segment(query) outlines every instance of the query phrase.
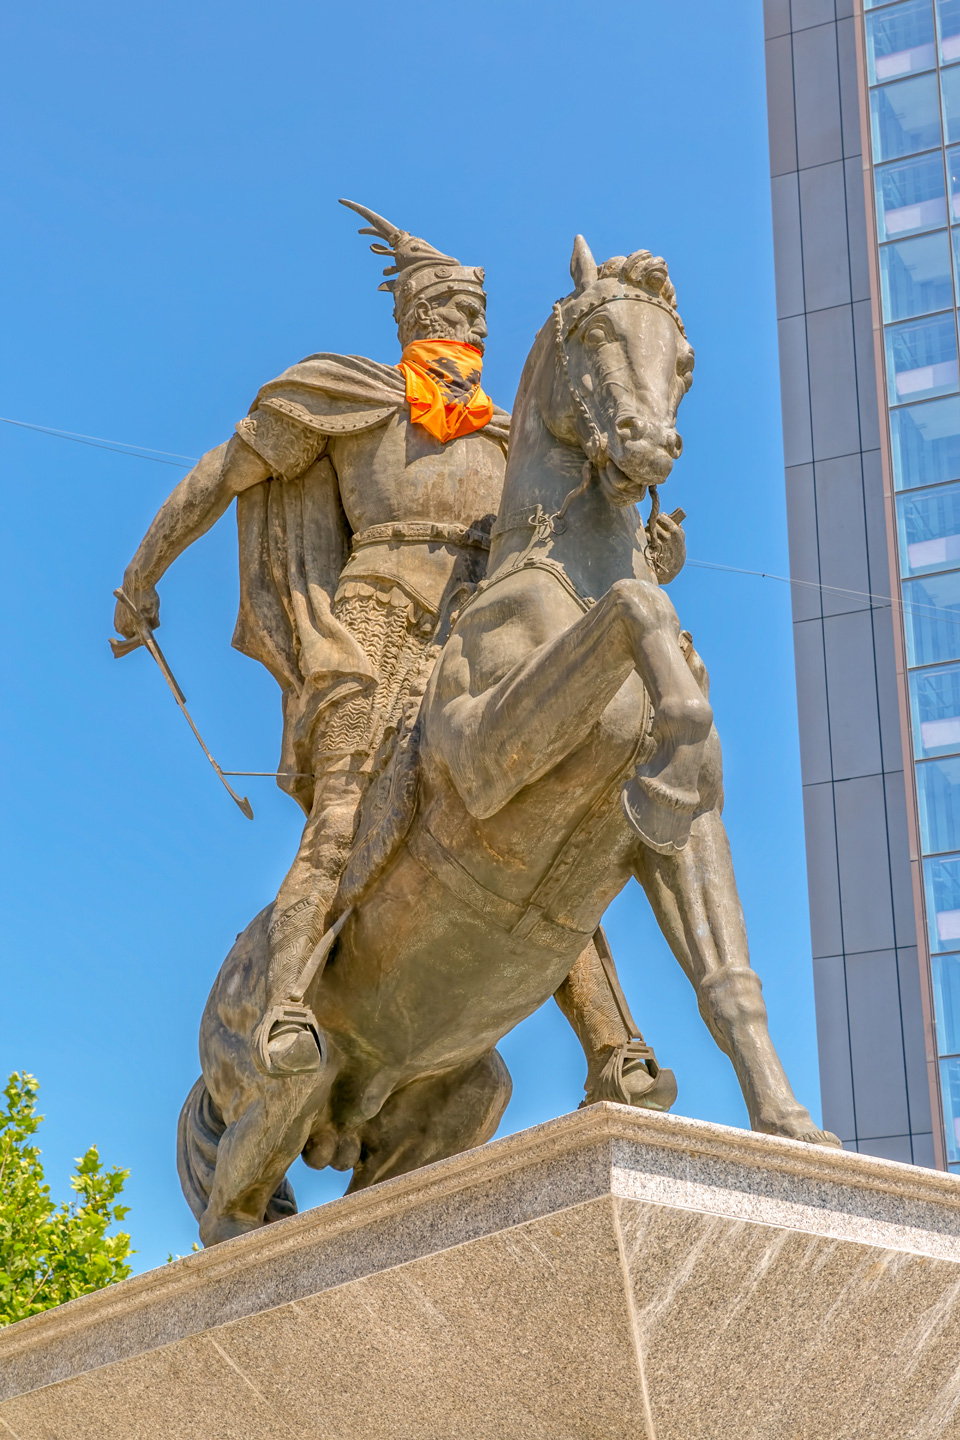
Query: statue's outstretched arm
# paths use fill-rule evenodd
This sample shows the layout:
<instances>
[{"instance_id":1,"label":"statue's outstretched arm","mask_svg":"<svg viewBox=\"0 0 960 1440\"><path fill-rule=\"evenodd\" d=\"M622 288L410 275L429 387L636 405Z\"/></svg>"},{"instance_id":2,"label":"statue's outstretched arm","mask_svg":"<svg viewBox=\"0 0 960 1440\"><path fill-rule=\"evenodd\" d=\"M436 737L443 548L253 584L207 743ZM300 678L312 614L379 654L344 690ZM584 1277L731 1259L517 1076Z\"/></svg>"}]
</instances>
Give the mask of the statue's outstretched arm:
<instances>
[{"instance_id":1,"label":"statue's outstretched arm","mask_svg":"<svg viewBox=\"0 0 960 1440\"><path fill-rule=\"evenodd\" d=\"M159 623L159 600L154 586L176 558L219 519L237 494L268 478L271 467L237 435L228 441L204 455L171 493L156 515L124 575L123 588L154 629ZM122 603L118 603L114 623L119 634L132 638L137 633L130 614Z\"/></svg>"}]
</instances>

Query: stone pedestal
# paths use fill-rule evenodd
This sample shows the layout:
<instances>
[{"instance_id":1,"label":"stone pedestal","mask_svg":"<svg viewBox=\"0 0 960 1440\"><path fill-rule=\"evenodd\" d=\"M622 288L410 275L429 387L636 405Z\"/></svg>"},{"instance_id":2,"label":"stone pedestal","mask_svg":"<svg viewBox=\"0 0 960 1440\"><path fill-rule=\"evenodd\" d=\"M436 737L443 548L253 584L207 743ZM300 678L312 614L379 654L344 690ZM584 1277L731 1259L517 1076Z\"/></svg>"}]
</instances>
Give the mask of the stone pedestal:
<instances>
[{"instance_id":1,"label":"stone pedestal","mask_svg":"<svg viewBox=\"0 0 960 1440\"><path fill-rule=\"evenodd\" d=\"M599 1105L290 1219L0 1331L0 1436L36 1440L483 1440L905 1440L943 1440L960 1435L960 1178L679 1118Z\"/></svg>"}]
</instances>

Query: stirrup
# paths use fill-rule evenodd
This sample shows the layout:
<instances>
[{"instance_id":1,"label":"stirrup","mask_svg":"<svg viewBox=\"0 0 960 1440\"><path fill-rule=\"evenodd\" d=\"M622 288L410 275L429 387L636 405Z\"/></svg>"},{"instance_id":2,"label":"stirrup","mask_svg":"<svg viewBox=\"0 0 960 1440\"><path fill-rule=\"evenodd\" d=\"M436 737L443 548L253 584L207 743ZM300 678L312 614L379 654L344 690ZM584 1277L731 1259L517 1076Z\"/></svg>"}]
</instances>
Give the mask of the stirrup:
<instances>
[{"instance_id":1,"label":"stirrup","mask_svg":"<svg viewBox=\"0 0 960 1440\"><path fill-rule=\"evenodd\" d=\"M585 1097L579 1108L603 1101L664 1111L668 1111L677 1098L677 1084L673 1071L659 1066L652 1048L643 1041L634 1039L612 1048L595 1082L591 1084L588 1076ZM624 1069L628 1064L633 1093L629 1093L625 1085Z\"/></svg>"},{"instance_id":2,"label":"stirrup","mask_svg":"<svg viewBox=\"0 0 960 1440\"><path fill-rule=\"evenodd\" d=\"M305 1005L290 1002L270 1007L259 1022L253 1037L253 1056L258 1069L265 1075L272 1078L286 1075L307 1074L318 1071L325 1065L327 1057L326 1047L322 1032L312 1010ZM279 1059L270 1054L270 1044L290 1036L290 1043Z\"/></svg>"}]
</instances>

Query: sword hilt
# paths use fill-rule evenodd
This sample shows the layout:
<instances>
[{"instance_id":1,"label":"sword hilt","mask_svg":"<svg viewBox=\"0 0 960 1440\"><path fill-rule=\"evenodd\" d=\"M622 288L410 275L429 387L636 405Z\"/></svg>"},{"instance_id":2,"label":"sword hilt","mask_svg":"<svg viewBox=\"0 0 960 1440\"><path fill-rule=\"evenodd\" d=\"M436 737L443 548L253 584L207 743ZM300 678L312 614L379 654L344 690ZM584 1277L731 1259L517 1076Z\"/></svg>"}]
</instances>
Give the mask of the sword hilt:
<instances>
[{"instance_id":1,"label":"sword hilt","mask_svg":"<svg viewBox=\"0 0 960 1440\"><path fill-rule=\"evenodd\" d=\"M143 635L143 628L152 635L152 630L145 618L122 589L118 588L113 591L114 597L125 606L132 615L137 628L138 633L132 638L123 637L119 638L111 637L109 642L115 659L122 658L144 644Z\"/></svg>"},{"instance_id":2,"label":"sword hilt","mask_svg":"<svg viewBox=\"0 0 960 1440\"><path fill-rule=\"evenodd\" d=\"M141 641L138 636L130 639L119 639L111 636L109 641L114 658L118 659L123 657L130 653L137 648L141 647Z\"/></svg>"}]
</instances>

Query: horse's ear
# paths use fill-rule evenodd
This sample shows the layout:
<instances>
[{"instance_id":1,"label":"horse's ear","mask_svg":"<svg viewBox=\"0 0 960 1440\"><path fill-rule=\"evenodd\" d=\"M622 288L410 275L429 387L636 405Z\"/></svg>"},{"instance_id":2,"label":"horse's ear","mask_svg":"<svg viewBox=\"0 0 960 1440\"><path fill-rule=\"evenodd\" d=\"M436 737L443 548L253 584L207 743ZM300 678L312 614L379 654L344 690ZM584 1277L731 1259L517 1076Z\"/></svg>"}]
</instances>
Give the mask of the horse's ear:
<instances>
[{"instance_id":1,"label":"horse's ear","mask_svg":"<svg viewBox=\"0 0 960 1440\"><path fill-rule=\"evenodd\" d=\"M570 266L570 273L578 292L597 279L598 268L591 251L583 236L578 234L575 238Z\"/></svg>"}]
</instances>

